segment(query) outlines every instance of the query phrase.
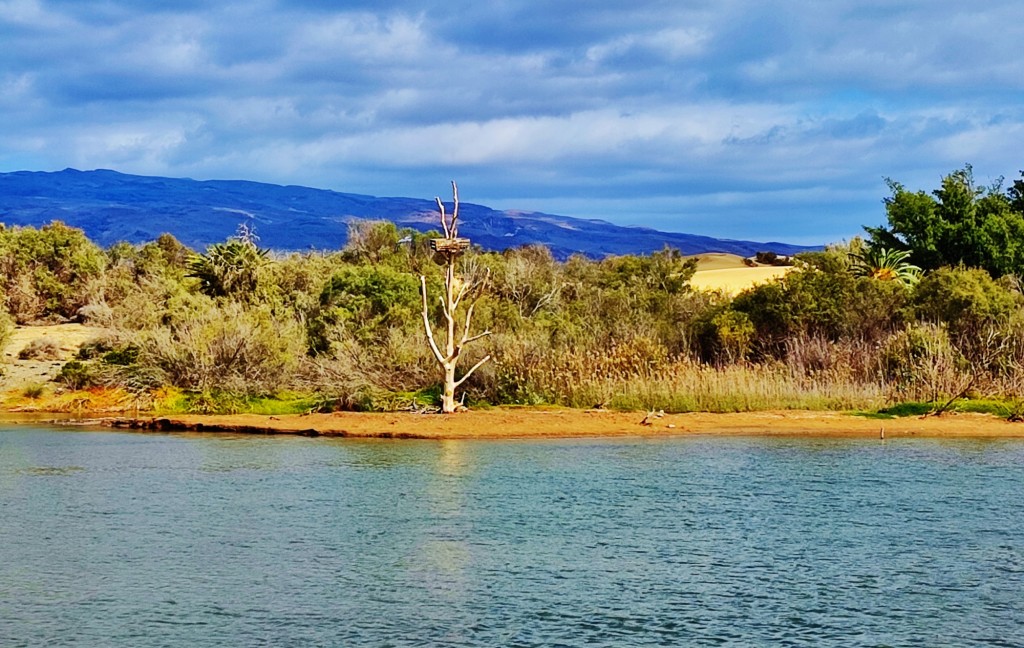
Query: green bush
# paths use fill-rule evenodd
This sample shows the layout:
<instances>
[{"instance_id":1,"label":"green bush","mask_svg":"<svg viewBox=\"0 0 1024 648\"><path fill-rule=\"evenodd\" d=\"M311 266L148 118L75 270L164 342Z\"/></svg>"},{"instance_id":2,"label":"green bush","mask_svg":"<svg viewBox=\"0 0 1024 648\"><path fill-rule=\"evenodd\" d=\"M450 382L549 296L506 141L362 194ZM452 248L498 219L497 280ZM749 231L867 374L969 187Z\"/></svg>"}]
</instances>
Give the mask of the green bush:
<instances>
[{"instance_id":1,"label":"green bush","mask_svg":"<svg viewBox=\"0 0 1024 648\"><path fill-rule=\"evenodd\" d=\"M92 371L88 365L78 360L73 360L64 364L55 379L56 381L64 384L74 390L86 388L96 383Z\"/></svg>"},{"instance_id":2,"label":"green bush","mask_svg":"<svg viewBox=\"0 0 1024 648\"><path fill-rule=\"evenodd\" d=\"M336 337L339 328L361 344L373 344L393 328L418 327L420 302L419 282L413 275L397 271L386 266L346 266L333 275L321 292L318 309L310 321L308 327L311 352L328 355L332 350L332 337Z\"/></svg>"},{"instance_id":3,"label":"green bush","mask_svg":"<svg viewBox=\"0 0 1024 648\"><path fill-rule=\"evenodd\" d=\"M912 301L914 312L919 320L946 324L953 336L978 336L986 325L1007 318L1021 307L1022 301L1020 294L1002 285L983 270L960 267L944 267L930 273L923 278L914 291Z\"/></svg>"},{"instance_id":4,"label":"green bush","mask_svg":"<svg viewBox=\"0 0 1024 648\"><path fill-rule=\"evenodd\" d=\"M7 308L18 322L23 323L46 318L76 318L79 309L87 303L89 283L101 276L106 264L106 257L98 247L86 238L82 231L56 221L37 229L30 227L0 228L0 291L6 296Z\"/></svg>"},{"instance_id":5,"label":"green bush","mask_svg":"<svg viewBox=\"0 0 1024 648\"><path fill-rule=\"evenodd\" d=\"M720 357L728 363L740 362L746 359L756 332L754 325L746 313L732 310L725 310L717 315L711 320Z\"/></svg>"}]
</instances>

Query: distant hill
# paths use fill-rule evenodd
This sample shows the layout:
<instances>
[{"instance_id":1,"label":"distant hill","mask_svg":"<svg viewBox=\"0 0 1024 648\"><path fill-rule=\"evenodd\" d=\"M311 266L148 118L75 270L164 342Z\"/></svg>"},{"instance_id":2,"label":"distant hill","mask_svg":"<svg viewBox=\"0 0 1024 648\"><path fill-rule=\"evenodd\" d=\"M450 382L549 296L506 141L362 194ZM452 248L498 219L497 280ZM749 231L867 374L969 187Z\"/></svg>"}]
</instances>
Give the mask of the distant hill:
<instances>
[{"instance_id":1,"label":"distant hill","mask_svg":"<svg viewBox=\"0 0 1024 648\"><path fill-rule=\"evenodd\" d=\"M384 219L422 231L439 228L434 200L360 195L296 186L283 186L245 181L206 181L130 175L108 170L82 171L68 169L58 172L0 172L0 221L9 225L41 225L56 219L84 230L91 239L104 247L119 241L146 242L167 231L193 249L201 250L234 234L242 222L254 224L262 246L278 250L338 249L346 243L347 223L354 219ZM761 250L787 255L813 248L774 242L761 243L665 232L647 228L617 226L608 222L529 212L495 210L484 206L465 203L461 204L460 233L486 249L500 250L532 243L546 244L559 259L578 253L597 258L608 255L651 253L668 245L687 254L719 252L750 256Z\"/></svg>"}]
</instances>

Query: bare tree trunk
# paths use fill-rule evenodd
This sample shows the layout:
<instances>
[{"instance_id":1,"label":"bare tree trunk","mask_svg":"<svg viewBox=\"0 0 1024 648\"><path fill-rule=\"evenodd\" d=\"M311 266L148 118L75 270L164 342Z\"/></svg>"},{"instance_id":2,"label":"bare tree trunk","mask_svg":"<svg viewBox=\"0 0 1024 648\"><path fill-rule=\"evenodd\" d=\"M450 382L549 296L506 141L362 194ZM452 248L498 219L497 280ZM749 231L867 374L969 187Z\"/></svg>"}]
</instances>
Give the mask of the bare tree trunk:
<instances>
[{"instance_id":1,"label":"bare tree trunk","mask_svg":"<svg viewBox=\"0 0 1024 648\"><path fill-rule=\"evenodd\" d=\"M454 209L449 221L443 203L437 198L445 238L440 240L447 245L438 246L439 254L443 254L445 270L445 295L440 299L445 323L445 341L443 354L436 341L430 324L426 278L421 274L422 314L424 328L431 351L443 371L442 413L452 413L456 411L455 390L478 368L490 359L489 355L480 360L463 375L461 379L456 380L456 371L458 359L465 345L488 335L489 331L470 336L470 328L474 305L472 300L466 312L461 337L457 337L456 322L457 311L463 300L477 288L477 283L474 279L462 280L456 276L456 262L464 248L459 246L457 224L459 204L457 186L453 180ZM468 248L468 241L462 239L463 244Z\"/></svg>"}]
</instances>

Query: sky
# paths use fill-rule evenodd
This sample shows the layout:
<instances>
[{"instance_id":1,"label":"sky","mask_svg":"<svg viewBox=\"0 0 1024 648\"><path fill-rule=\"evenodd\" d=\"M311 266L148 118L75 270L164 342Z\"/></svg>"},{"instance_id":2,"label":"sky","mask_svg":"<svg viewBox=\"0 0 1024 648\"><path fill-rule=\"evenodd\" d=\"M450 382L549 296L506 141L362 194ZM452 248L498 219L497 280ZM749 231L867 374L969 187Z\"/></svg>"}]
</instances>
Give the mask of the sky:
<instances>
[{"instance_id":1,"label":"sky","mask_svg":"<svg viewBox=\"0 0 1024 648\"><path fill-rule=\"evenodd\" d=\"M240 179L384 196L445 197L454 178L463 201L728 238L819 244L847 239L885 221L886 177L913 189L934 190L943 176L970 163L979 184L1016 179L1024 163L1024 29L1018 0L972 3L944 0L396 0L0 0L0 171L110 168L127 173L208 179Z\"/></svg>"}]
</instances>

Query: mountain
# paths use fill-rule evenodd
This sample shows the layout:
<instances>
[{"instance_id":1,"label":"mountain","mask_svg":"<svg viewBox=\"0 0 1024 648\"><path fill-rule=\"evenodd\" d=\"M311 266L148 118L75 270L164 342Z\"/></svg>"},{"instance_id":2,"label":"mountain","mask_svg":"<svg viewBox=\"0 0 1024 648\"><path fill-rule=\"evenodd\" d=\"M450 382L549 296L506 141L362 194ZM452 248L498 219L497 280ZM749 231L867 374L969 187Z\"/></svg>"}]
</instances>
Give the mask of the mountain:
<instances>
[{"instance_id":1,"label":"mountain","mask_svg":"<svg viewBox=\"0 0 1024 648\"><path fill-rule=\"evenodd\" d=\"M0 172L0 223L39 226L56 219L83 230L94 241L104 247L119 241L146 242L167 231L197 251L233 236L242 222L254 225L262 246L278 250L338 249L346 243L347 223L354 219L385 219L422 231L440 228L433 200L360 195L296 186L283 186L245 181L207 181L130 175L108 170L81 171L70 169L58 172ZM577 252L596 258L612 254L637 254L655 252L667 245L687 253L724 252L750 256L761 250L787 255L814 248L775 242L762 243L656 231L648 228L619 226L600 220L589 220L531 212L501 211L463 202L460 206L460 234L486 249L500 250L532 243L546 244L561 260Z\"/></svg>"}]
</instances>

